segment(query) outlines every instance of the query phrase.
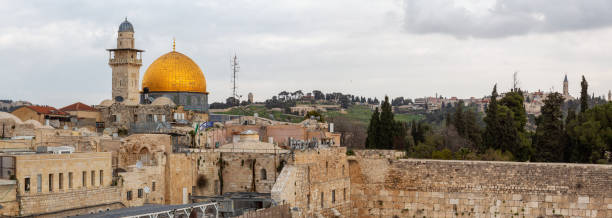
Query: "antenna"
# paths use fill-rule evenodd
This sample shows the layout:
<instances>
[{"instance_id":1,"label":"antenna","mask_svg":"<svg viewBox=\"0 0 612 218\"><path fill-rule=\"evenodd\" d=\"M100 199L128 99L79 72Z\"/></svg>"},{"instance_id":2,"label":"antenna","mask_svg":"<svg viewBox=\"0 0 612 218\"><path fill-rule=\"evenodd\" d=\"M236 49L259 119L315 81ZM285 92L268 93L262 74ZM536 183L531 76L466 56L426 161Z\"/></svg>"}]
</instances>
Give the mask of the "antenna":
<instances>
[{"instance_id":1,"label":"antenna","mask_svg":"<svg viewBox=\"0 0 612 218\"><path fill-rule=\"evenodd\" d=\"M233 76L232 74L232 95L236 101L238 98L239 97L236 91L236 73L239 72L240 67L239 64L238 59L236 54L234 54L234 56L230 59Z\"/></svg>"}]
</instances>

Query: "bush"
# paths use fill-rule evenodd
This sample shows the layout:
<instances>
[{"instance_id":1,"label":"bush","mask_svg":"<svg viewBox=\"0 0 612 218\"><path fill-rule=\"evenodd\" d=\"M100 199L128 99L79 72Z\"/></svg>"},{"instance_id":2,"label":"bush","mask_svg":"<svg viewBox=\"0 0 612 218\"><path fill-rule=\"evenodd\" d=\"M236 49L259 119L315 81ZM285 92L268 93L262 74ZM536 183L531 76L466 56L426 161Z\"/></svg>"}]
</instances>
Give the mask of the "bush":
<instances>
[{"instance_id":1,"label":"bush","mask_svg":"<svg viewBox=\"0 0 612 218\"><path fill-rule=\"evenodd\" d=\"M420 144L414 147L410 153L410 155L408 156L415 158L431 158L431 156L433 152L435 149L433 146L421 143Z\"/></svg>"},{"instance_id":2,"label":"bush","mask_svg":"<svg viewBox=\"0 0 612 218\"><path fill-rule=\"evenodd\" d=\"M438 159L449 160L453 158L453 152L446 148L440 151L433 151L432 154L432 158L434 159Z\"/></svg>"},{"instance_id":3,"label":"bush","mask_svg":"<svg viewBox=\"0 0 612 218\"><path fill-rule=\"evenodd\" d=\"M347 150L346 154L347 156L351 156L355 155L354 151L349 149L350 150Z\"/></svg>"},{"instance_id":4,"label":"bush","mask_svg":"<svg viewBox=\"0 0 612 218\"><path fill-rule=\"evenodd\" d=\"M503 152L499 149L495 150L490 148L491 149L487 149L485 153L481 155L480 159L482 160L493 161L513 161L514 159L514 157L512 153L508 151Z\"/></svg>"}]
</instances>

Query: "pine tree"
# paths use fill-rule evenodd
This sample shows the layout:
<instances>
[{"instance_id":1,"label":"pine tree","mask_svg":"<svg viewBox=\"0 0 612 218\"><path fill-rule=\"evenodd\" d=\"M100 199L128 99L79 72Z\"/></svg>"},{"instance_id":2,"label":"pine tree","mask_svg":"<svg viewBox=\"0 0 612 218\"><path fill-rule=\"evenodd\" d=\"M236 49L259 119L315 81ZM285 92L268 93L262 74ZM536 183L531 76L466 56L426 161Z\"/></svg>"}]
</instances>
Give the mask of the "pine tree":
<instances>
[{"instance_id":1,"label":"pine tree","mask_svg":"<svg viewBox=\"0 0 612 218\"><path fill-rule=\"evenodd\" d=\"M377 147L379 136L379 134L378 129L379 131L380 114L378 109L377 107L371 117L369 125L367 131L366 144L366 148L370 149L374 149Z\"/></svg>"},{"instance_id":2,"label":"pine tree","mask_svg":"<svg viewBox=\"0 0 612 218\"><path fill-rule=\"evenodd\" d=\"M556 92L549 95L544 101L544 105L541 110L542 115L539 116L537 120L537 127L534 139L534 143L536 151L533 159L534 161L549 162L560 162L564 160L565 144L564 139L565 134L563 130L563 115L561 109L561 105L563 104L564 100L563 96L559 93Z\"/></svg>"},{"instance_id":3,"label":"pine tree","mask_svg":"<svg viewBox=\"0 0 612 218\"><path fill-rule=\"evenodd\" d=\"M580 100L581 104L580 111L582 113L586 111L589 108L588 103L589 96L588 95L588 84L584 76L582 76L581 87L581 91Z\"/></svg>"}]
</instances>

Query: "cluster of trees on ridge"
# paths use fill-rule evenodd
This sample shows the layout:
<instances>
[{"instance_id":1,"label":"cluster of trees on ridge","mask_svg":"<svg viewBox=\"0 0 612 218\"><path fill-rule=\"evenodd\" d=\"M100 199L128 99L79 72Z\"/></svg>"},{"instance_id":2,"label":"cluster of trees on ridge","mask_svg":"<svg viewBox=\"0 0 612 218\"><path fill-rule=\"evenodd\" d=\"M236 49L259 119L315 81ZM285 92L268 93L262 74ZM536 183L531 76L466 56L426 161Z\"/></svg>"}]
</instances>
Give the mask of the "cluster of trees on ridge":
<instances>
[{"instance_id":1,"label":"cluster of trees on ridge","mask_svg":"<svg viewBox=\"0 0 612 218\"><path fill-rule=\"evenodd\" d=\"M368 104L381 104L377 98L367 98L363 96L358 96L350 94L344 94L339 92L325 93L318 90L313 90L310 94L311 98L306 98L306 96L302 90L298 90L292 92L282 91L277 95L263 102L268 109L273 108L281 108L288 112L290 107L294 106L298 103L308 103L312 104L316 103L331 104L339 104L342 108L346 108L357 103ZM236 106L244 106L254 102L241 101L233 97L228 97L225 102L215 102L209 105L211 109L223 109Z\"/></svg>"},{"instance_id":2,"label":"cluster of trees on ridge","mask_svg":"<svg viewBox=\"0 0 612 218\"><path fill-rule=\"evenodd\" d=\"M550 162L603 163L612 163L612 103L601 104L590 106L591 98L588 94L588 84L583 76L581 84L581 91L579 109L570 105L565 114L563 109L565 99L561 94L556 92L548 95L541 110L541 115L535 118L536 127L534 132L526 128L528 118L525 110L523 92L519 89L512 89L500 99L495 85L484 117L481 121L474 107L465 107L461 101L452 112L446 113L443 127L438 129L425 122L402 123L394 120L389 100L387 96L379 109L373 112L368 128L364 147L372 149L391 149L406 150L409 157L420 158L521 161Z\"/></svg>"}]
</instances>

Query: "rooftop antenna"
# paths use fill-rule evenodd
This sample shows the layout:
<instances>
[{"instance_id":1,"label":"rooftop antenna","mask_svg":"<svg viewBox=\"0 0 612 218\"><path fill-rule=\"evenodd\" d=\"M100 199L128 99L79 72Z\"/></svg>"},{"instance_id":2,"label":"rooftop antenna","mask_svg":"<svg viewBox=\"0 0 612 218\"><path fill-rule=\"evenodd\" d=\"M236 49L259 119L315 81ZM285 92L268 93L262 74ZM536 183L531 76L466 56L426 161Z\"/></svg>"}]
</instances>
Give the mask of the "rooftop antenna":
<instances>
[{"instance_id":1,"label":"rooftop antenna","mask_svg":"<svg viewBox=\"0 0 612 218\"><path fill-rule=\"evenodd\" d=\"M236 84L236 73L239 72L240 67L239 64L238 59L236 54L234 54L230 61L231 62L232 74L232 95L236 101L239 97L236 90L237 89Z\"/></svg>"}]
</instances>

